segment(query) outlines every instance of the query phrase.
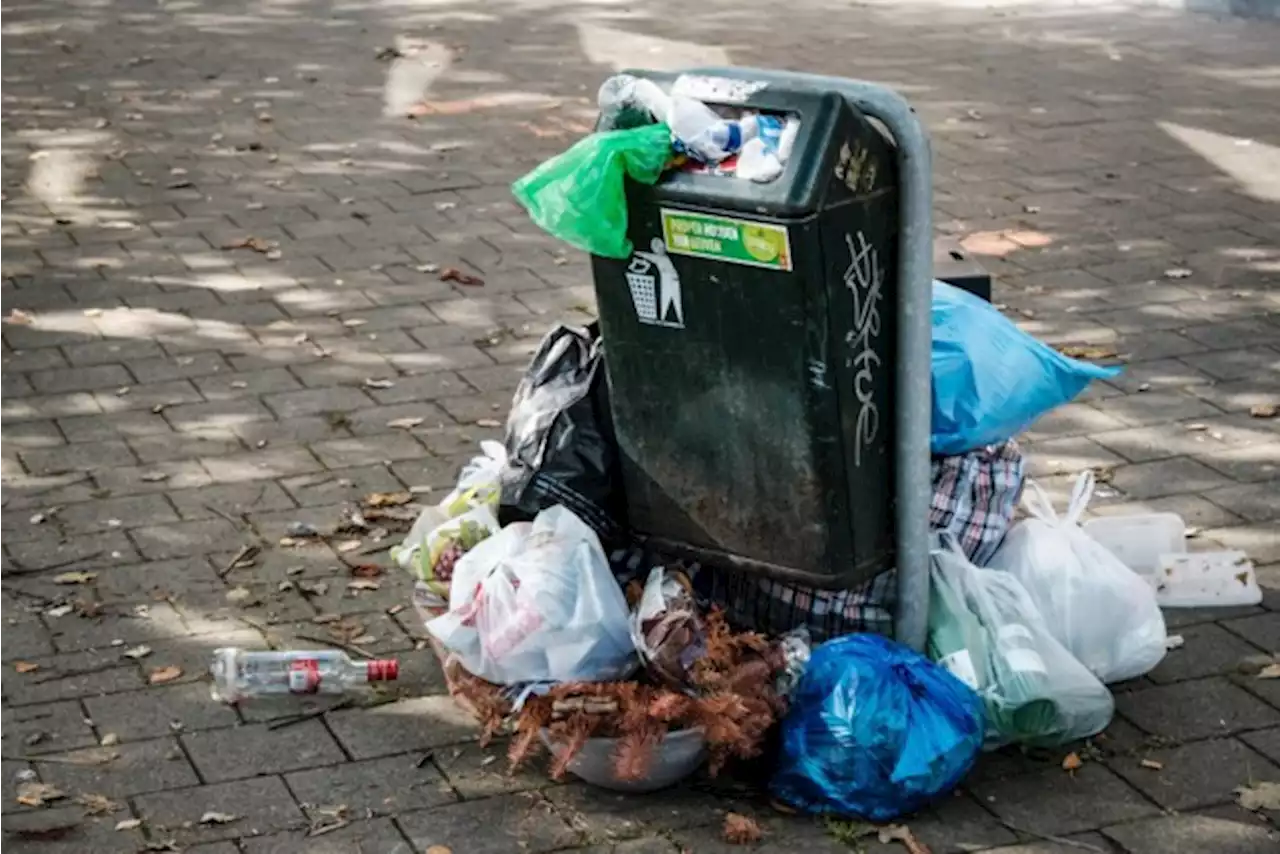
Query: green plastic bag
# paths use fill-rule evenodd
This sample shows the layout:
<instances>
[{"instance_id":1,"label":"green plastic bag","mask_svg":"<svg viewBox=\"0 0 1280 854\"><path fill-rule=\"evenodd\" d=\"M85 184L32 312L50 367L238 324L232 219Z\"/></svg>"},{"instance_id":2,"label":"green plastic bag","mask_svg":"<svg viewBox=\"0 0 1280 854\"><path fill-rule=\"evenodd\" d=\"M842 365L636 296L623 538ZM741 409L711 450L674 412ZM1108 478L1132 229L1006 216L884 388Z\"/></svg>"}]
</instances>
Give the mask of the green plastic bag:
<instances>
[{"instance_id":1,"label":"green plastic bag","mask_svg":"<svg viewBox=\"0 0 1280 854\"><path fill-rule=\"evenodd\" d=\"M672 154L670 131L663 123L628 129L594 133L581 140L565 152L544 162L512 185L512 191L537 225L567 243L596 255L622 259L631 256L632 244L627 235L627 212L624 176L648 185L656 183Z\"/></svg>"}]
</instances>

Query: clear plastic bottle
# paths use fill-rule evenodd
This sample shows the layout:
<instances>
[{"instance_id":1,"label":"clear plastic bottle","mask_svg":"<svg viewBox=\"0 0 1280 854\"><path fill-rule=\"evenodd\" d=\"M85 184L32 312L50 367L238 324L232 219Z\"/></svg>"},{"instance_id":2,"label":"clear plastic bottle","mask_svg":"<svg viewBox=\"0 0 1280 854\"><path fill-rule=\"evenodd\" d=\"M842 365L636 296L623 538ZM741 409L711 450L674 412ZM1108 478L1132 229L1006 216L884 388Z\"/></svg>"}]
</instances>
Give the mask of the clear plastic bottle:
<instances>
[{"instance_id":1,"label":"clear plastic bottle","mask_svg":"<svg viewBox=\"0 0 1280 854\"><path fill-rule=\"evenodd\" d=\"M602 117L602 129L607 130L634 126L652 121L667 122L671 108L671 99L657 84L650 80L619 73L605 80L598 92L597 101Z\"/></svg>"},{"instance_id":2,"label":"clear plastic bottle","mask_svg":"<svg viewBox=\"0 0 1280 854\"><path fill-rule=\"evenodd\" d=\"M214 680L213 697L229 704L253 697L298 694L341 694L354 687L376 681L392 681L398 677L398 662L393 659L354 661L344 652L336 650L298 651L253 651L236 648L215 649L210 670Z\"/></svg>"}]
</instances>

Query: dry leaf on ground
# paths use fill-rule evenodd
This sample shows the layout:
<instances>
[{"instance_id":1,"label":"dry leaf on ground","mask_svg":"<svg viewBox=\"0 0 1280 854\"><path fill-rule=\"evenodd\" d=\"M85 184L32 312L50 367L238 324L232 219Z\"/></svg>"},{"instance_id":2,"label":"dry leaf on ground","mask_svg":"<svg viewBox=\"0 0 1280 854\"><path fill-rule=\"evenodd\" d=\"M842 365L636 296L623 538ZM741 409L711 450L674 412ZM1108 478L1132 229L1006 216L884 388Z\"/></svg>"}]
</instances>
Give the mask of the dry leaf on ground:
<instances>
[{"instance_id":1,"label":"dry leaf on ground","mask_svg":"<svg viewBox=\"0 0 1280 854\"><path fill-rule=\"evenodd\" d=\"M1100 359L1115 358L1118 354L1114 348L1100 345L1065 345L1058 348L1062 354L1072 358L1096 360Z\"/></svg>"},{"instance_id":2,"label":"dry leaf on ground","mask_svg":"<svg viewBox=\"0 0 1280 854\"><path fill-rule=\"evenodd\" d=\"M1272 782L1259 782L1248 786L1242 786L1235 789L1237 796L1237 802L1246 809L1255 811L1266 810L1280 810L1280 783Z\"/></svg>"},{"instance_id":3,"label":"dry leaf on ground","mask_svg":"<svg viewBox=\"0 0 1280 854\"><path fill-rule=\"evenodd\" d=\"M367 388L379 390L393 388L396 382L390 379L369 377L365 379L363 384Z\"/></svg>"},{"instance_id":4,"label":"dry leaf on ground","mask_svg":"<svg viewBox=\"0 0 1280 854\"><path fill-rule=\"evenodd\" d=\"M1146 769L1157 771L1163 770L1164 764L1158 760L1148 759L1142 759L1140 762L1140 766Z\"/></svg>"},{"instance_id":5,"label":"dry leaf on ground","mask_svg":"<svg viewBox=\"0 0 1280 854\"><path fill-rule=\"evenodd\" d=\"M413 498L412 494L404 491L398 492L374 492L364 496L363 503L368 507L378 508L392 506L400 506L411 502Z\"/></svg>"},{"instance_id":6,"label":"dry leaf on ground","mask_svg":"<svg viewBox=\"0 0 1280 854\"><path fill-rule=\"evenodd\" d=\"M115 827L115 831L125 831L137 829L142 825L142 820L134 818L136 819L125 819L118 822Z\"/></svg>"},{"instance_id":7,"label":"dry leaf on ground","mask_svg":"<svg viewBox=\"0 0 1280 854\"><path fill-rule=\"evenodd\" d=\"M728 812L725 816L722 832L722 836L725 842L735 845L745 845L755 843L764 837L765 831L754 818L734 812Z\"/></svg>"},{"instance_id":8,"label":"dry leaf on ground","mask_svg":"<svg viewBox=\"0 0 1280 854\"><path fill-rule=\"evenodd\" d=\"M1257 678L1262 679L1280 679L1280 661L1263 667L1257 674Z\"/></svg>"},{"instance_id":9,"label":"dry leaf on ground","mask_svg":"<svg viewBox=\"0 0 1280 854\"><path fill-rule=\"evenodd\" d=\"M62 585L85 584L92 582L97 577L97 573L78 571L59 573L52 578L53 583Z\"/></svg>"},{"instance_id":10,"label":"dry leaf on ground","mask_svg":"<svg viewBox=\"0 0 1280 854\"><path fill-rule=\"evenodd\" d=\"M350 567L351 575L357 578L375 578L383 575L384 571L382 567L376 564L364 563L366 564L357 564Z\"/></svg>"},{"instance_id":11,"label":"dry leaf on ground","mask_svg":"<svg viewBox=\"0 0 1280 854\"><path fill-rule=\"evenodd\" d=\"M33 662L19 661L14 663L14 668L16 672L22 674L31 673L39 670L40 665Z\"/></svg>"},{"instance_id":12,"label":"dry leaf on ground","mask_svg":"<svg viewBox=\"0 0 1280 854\"><path fill-rule=\"evenodd\" d=\"M183 673L182 669L177 666L170 665L170 666L159 667L151 670L148 677L148 683L153 685L160 684L164 684L175 680L181 677Z\"/></svg>"},{"instance_id":13,"label":"dry leaf on ground","mask_svg":"<svg viewBox=\"0 0 1280 854\"><path fill-rule=\"evenodd\" d=\"M901 843L909 854L931 854L928 847L915 838L910 828L905 825L890 825L879 829L878 834L878 839L881 844L886 845L895 841Z\"/></svg>"},{"instance_id":14,"label":"dry leaf on ground","mask_svg":"<svg viewBox=\"0 0 1280 854\"><path fill-rule=\"evenodd\" d=\"M16 802L21 805L32 807L42 807L53 801L65 799L66 795L60 789L50 784L35 782L25 782L18 785L16 792Z\"/></svg>"},{"instance_id":15,"label":"dry leaf on ground","mask_svg":"<svg viewBox=\"0 0 1280 854\"><path fill-rule=\"evenodd\" d=\"M485 285L483 279L479 277L471 275L453 267L447 267L440 271L439 276L439 281L454 282L466 286L476 287Z\"/></svg>"},{"instance_id":16,"label":"dry leaf on ground","mask_svg":"<svg viewBox=\"0 0 1280 854\"><path fill-rule=\"evenodd\" d=\"M363 545L362 541L353 539L344 541L334 546L339 553L349 552L358 549Z\"/></svg>"},{"instance_id":17,"label":"dry leaf on ground","mask_svg":"<svg viewBox=\"0 0 1280 854\"><path fill-rule=\"evenodd\" d=\"M82 793L75 798L75 802L85 807L90 815L100 815L118 811L124 808L124 805L103 795L91 793Z\"/></svg>"},{"instance_id":18,"label":"dry leaf on ground","mask_svg":"<svg viewBox=\"0 0 1280 854\"><path fill-rule=\"evenodd\" d=\"M207 811L199 818L199 823L205 825L214 825L231 823L240 820L240 816L232 814L213 811Z\"/></svg>"},{"instance_id":19,"label":"dry leaf on ground","mask_svg":"<svg viewBox=\"0 0 1280 854\"><path fill-rule=\"evenodd\" d=\"M432 845L425 850L424 854L453 854L452 850L449 847L441 845Z\"/></svg>"},{"instance_id":20,"label":"dry leaf on ground","mask_svg":"<svg viewBox=\"0 0 1280 854\"><path fill-rule=\"evenodd\" d=\"M5 322L16 325L31 325L35 319L31 314L20 309L13 308L5 319Z\"/></svg>"},{"instance_id":21,"label":"dry leaf on ground","mask_svg":"<svg viewBox=\"0 0 1280 854\"><path fill-rule=\"evenodd\" d=\"M353 591L374 590L380 589L381 583L376 580L365 578L358 578L351 581L347 584L348 589Z\"/></svg>"},{"instance_id":22,"label":"dry leaf on ground","mask_svg":"<svg viewBox=\"0 0 1280 854\"><path fill-rule=\"evenodd\" d=\"M1186 268L1176 267L1165 270L1163 275L1167 278L1173 280L1179 280L1188 278L1193 275L1193 271Z\"/></svg>"},{"instance_id":23,"label":"dry leaf on ground","mask_svg":"<svg viewBox=\"0 0 1280 854\"><path fill-rule=\"evenodd\" d=\"M1267 419L1276 417L1280 411L1280 407L1274 404L1262 403L1264 404L1256 404L1250 407L1249 413L1252 417L1259 418L1265 418Z\"/></svg>"},{"instance_id":24,"label":"dry leaf on ground","mask_svg":"<svg viewBox=\"0 0 1280 854\"><path fill-rule=\"evenodd\" d=\"M1066 755L1062 761L1061 766L1064 771L1073 772L1082 768L1083 763L1080 757L1077 753L1073 752Z\"/></svg>"},{"instance_id":25,"label":"dry leaf on ground","mask_svg":"<svg viewBox=\"0 0 1280 854\"><path fill-rule=\"evenodd\" d=\"M242 586L238 586L228 591L225 595L226 600L232 604L241 605L248 605L254 597L252 591Z\"/></svg>"},{"instance_id":26,"label":"dry leaf on ground","mask_svg":"<svg viewBox=\"0 0 1280 854\"><path fill-rule=\"evenodd\" d=\"M123 656L129 658L137 660L145 657L151 654L152 650L150 647L144 644L127 649L123 652Z\"/></svg>"},{"instance_id":27,"label":"dry leaf on ground","mask_svg":"<svg viewBox=\"0 0 1280 854\"><path fill-rule=\"evenodd\" d=\"M499 428L502 426L501 422L495 419L480 419L475 422L477 426L484 428Z\"/></svg>"},{"instance_id":28,"label":"dry leaf on ground","mask_svg":"<svg viewBox=\"0 0 1280 854\"><path fill-rule=\"evenodd\" d=\"M253 236L247 236L243 238L223 244L222 249L225 250L248 249L264 254L275 248L271 242L261 238Z\"/></svg>"},{"instance_id":29,"label":"dry leaf on ground","mask_svg":"<svg viewBox=\"0 0 1280 854\"><path fill-rule=\"evenodd\" d=\"M420 417L403 417L388 421L386 426L395 429L411 429L424 423L425 419Z\"/></svg>"}]
</instances>

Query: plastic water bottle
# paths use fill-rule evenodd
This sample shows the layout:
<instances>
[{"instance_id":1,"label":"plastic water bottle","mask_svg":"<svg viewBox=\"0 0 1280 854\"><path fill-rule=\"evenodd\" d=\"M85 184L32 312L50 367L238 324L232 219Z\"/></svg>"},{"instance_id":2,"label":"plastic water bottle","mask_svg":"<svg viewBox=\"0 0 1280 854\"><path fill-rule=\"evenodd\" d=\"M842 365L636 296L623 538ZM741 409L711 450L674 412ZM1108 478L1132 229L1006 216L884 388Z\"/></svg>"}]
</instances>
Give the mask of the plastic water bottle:
<instances>
[{"instance_id":1,"label":"plastic water bottle","mask_svg":"<svg viewBox=\"0 0 1280 854\"><path fill-rule=\"evenodd\" d=\"M702 102L686 97L677 97L673 99L669 123L674 136L692 156L704 162L717 163L738 152L746 140L755 134L755 124L750 124L745 127L739 122L725 120Z\"/></svg>"},{"instance_id":2,"label":"plastic water bottle","mask_svg":"<svg viewBox=\"0 0 1280 854\"><path fill-rule=\"evenodd\" d=\"M625 74L619 74L606 79L598 91L597 100L603 120L603 129L612 129L642 124L649 119L660 122L666 122L671 111L671 99L654 81Z\"/></svg>"},{"instance_id":3,"label":"plastic water bottle","mask_svg":"<svg viewBox=\"0 0 1280 854\"><path fill-rule=\"evenodd\" d=\"M220 648L215 650L210 670L214 680L213 697L227 703L236 703L244 699L265 696L324 694L342 694L354 687L372 682L396 680L398 676L398 662L393 659L354 661L344 652L336 650L300 651L251 651L238 648Z\"/></svg>"}]
</instances>

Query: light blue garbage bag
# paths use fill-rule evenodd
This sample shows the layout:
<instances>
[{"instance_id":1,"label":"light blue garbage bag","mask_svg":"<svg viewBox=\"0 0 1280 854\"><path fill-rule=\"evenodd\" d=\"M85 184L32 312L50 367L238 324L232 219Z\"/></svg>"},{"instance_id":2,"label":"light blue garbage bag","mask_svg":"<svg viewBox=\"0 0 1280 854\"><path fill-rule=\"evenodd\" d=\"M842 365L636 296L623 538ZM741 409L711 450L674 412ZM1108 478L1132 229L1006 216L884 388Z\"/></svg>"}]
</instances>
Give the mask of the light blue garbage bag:
<instances>
[{"instance_id":1,"label":"light blue garbage bag","mask_svg":"<svg viewBox=\"0 0 1280 854\"><path fill-rule=\"evenodd\" d=\"M936 797L950 793L972 766L982 746L985 726L983 704L978 695L950 673L905 646L875 634L856 634L829 641L814 651L791 700L790 710L781 725L782 743L780 758L769 787L781 801L805 812L859 817L876 822L887 821L922 808Z\"/></svg>"},{"instance_id":2,"label":"light blue garbage bag","mask_svg":"<svg viewBox=\"0 0 1280 854\"><path fill-rule=\"evenodd\" d=\"M1069 358L1017 328L990 303L944 282L934 281L932 300L932 404L931 449L934 454L954 455L1005 441L1023 431L1041 415L1079 395L1091 380L1115 377L1122 369L1097 366Z\"/></svg>"}]
</instances>

